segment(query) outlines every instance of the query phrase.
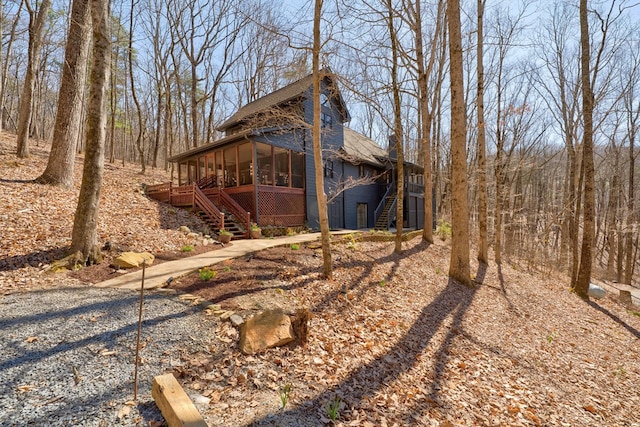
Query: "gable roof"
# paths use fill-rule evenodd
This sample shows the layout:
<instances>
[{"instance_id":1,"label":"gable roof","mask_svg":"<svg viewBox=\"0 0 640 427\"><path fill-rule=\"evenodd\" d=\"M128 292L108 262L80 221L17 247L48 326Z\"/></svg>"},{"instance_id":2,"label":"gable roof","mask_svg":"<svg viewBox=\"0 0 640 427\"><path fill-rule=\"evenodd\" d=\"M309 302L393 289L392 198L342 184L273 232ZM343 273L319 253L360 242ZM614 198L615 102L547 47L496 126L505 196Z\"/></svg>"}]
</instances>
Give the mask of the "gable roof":
<instances>
[{"instance_id":1,"label":"gable roof","mask_svg":"<svg viewBox=\"0 0 640 427\"><path fill-rule=\"evenodd\" d=\"M304 95L312 86L313 82L313 74L310 74L286 86L264 96L242 107L218 127L217 130L224 131L255 114L269 109ZM344 112L344 121L349 121L350 117L343 99L338 90L336 99L339 104L340 110ZM322 70L324 78L330 80L330 84L334 84L333 74L330 69L326 68Z\"/></svg>"},{"instance_id":2,"label":"gable roof","mask_svg":"<svg viewBox=\"0 0 640 427\"><path fill-rule=\"evenodd\" d=\"M384 164L381 160L388 158L388 153L373 140L351 129L344 127L344 145L342 149L348 160L354 162L354 163L361 162L380 167L384 166Z\"/></svg>"}]
</instances>

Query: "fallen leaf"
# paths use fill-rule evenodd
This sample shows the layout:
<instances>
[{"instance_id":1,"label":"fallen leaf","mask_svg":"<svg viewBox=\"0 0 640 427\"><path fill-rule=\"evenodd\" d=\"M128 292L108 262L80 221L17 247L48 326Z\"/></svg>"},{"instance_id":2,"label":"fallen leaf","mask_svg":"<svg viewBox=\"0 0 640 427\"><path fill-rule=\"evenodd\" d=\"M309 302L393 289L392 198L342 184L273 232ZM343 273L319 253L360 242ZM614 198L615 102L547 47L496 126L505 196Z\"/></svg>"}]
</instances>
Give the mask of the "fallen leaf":
<instances>
[{"instance_id":1,"label":"fallen leaf","mask_svg":"<svg viewBox=\"0 0 640 427\"><path fill-rule=\"evenodd\" d=\"M120 420L129 415L131 411L131 407L126 405L125 405L118 411L117 418Z\"/></svg>"},{"instance_id":2,"label":"fallen leaf","mask_svg":"<svg viewBox=\"0 0 640 427\"><path fill-rule=\"evenodd\" d=\"M36 386L34 385L20 385L22 386L18 386L17 389L20 392L27 392L31 390L36 388Z\"/></svg>"},{"instance_id":3,"label":"fallen leaf","mask_svg":"<svg viewBox=\"0 0 640 427\"><path fill-rule=\"evenodd\" d=\"M593 414L596 414L597 412L597 410L591 405L586 405L582 408L589 412Z\"/></svg>"},{"instance_id":4,"label":"fallen leaf","mask_svg":"<svg viewBox=\"0 0 640 427\"><path fill-rule=\"evenodd\" d=\"M32 336L28 337L25 341L28 343L31 343L37 341L38 339L38 338L34 336Z\"/></svg>"}]
</instances>

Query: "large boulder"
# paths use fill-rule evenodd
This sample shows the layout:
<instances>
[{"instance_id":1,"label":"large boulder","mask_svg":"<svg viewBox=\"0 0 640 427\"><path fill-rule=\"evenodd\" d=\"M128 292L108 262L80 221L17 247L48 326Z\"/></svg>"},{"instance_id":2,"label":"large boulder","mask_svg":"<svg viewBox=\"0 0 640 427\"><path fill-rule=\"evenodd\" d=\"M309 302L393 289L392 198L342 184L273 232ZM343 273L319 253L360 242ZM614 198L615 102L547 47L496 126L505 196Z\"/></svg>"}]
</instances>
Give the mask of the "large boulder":
<instances>
[{"instance_id":1,"label":"large boulder","mask_svg":"<svg viewBox=\"0 0 640 427\"><path fill-rule=\"evenodd\" d=\"M155 259L154 255L147 252L138 253L136 252L124 252L112 261L112 265L115 267L125 269L136 268L140 267L145 259L147 266L151 265Z\"/></svg>"},{"instance_id":2,"label":"large boulder","mask_svg":"<svg viewBox=\"0 0 640 427\"><path fill-rule=\"evenodd\" d=\"M271 348L285 345L295 340L295 336L290 317L284 313L281 309L273 309L264 311L253 317L245 321L240 328L240 350L245 354L251 355L265 350Z\"/></svg>"}]
</instances>

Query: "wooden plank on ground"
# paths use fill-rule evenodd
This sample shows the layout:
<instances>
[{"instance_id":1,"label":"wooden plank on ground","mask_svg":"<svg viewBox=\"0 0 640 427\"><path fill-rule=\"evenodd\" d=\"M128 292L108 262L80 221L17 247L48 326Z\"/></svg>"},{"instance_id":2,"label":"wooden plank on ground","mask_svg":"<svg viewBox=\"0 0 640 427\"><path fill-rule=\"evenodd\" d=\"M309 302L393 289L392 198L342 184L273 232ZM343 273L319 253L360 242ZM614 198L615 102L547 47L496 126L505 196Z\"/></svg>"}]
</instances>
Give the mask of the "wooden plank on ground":
<instances>
[{"instance_id":1,"label":"wooden plank on ground","mask_svg":"<svg viewBox=\"0 0 640 427\"><path fill-rule=\"evenodd\" d=\"M172 374L167 374L154 377L152 389L152 395L163 416L169 427L208 427L206 423L185 392Z\"/></svg>"}]
</instances>

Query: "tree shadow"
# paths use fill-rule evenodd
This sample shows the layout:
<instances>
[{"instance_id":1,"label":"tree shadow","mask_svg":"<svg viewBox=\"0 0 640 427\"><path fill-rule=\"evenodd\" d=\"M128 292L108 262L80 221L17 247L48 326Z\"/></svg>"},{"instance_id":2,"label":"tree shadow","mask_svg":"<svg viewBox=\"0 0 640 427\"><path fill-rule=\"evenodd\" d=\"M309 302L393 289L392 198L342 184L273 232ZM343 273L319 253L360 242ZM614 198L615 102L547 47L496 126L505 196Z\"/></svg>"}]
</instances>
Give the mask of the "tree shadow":
<instances>
[{"instance_id":1,"label":"tree shadow","mask_svg":"<svg viewBox=\"0 0 640 427\"><path fill-rule=\"evenodd\" d=\"M0 178L0 183L9 183L28 184L36 184L38 180L34 179L23 180L17 179L12 179Z\"/></svg>"},{"instance_id":2,"label":"tree shadow","mask_svg":"<svg viewBox=\"0 0 640 427\"><path fill-rule=\"evenodd\" d=\"M390 262L394 263L391 269L385 276L384 281L389 282L394 278L399 267L399 263L402 258L414 255L429 248L431 244L421 241L408 250L405 250L399 254L393 252L383 257L379 258L371 257L371 262L357 261L359 262L350 262L340 265L341 268L363 268L362 273L352 280L351 287L345 284L342 288L328 294L312 308L312 311L321 311L328 306L342 294L352 290L358 290L357 297L361 297L365 292L377 285L370 283L366 286L362 286L366 281L365 279L371 275L375 266Z\"/></svg>"},{"instance_id":3,"label":"tree shadow","mask_svg":"<svg viewBox=\"0 0 640 427\"><path fill-rule=\"evenodd\" d=\"M480 285L482 285L486 277L487 269L488 265L482 262L479 262L474 282Z\"/></svg>"},{"instance_id":4,"label":"tree shadow","mask_svg":"<svg viewBox=\"0 0 640 427\"><path fill-rule=\"evenodd\" d=\"M59 247L46 250L32 252L27 254L11 256L0 259L0 271L13 271L24 268L25 264L36 267L40 264L49 264L55 260L60 259L67 255L69 250L68 246L63 247Z\"/></svg>"},{"instance_id":5,"label":"tree shadow","mask_svg":"<svg viewBox=\"0 0 640 427\"><path fill-rule=\"evenodd\" d=\"M623 327L634 336L640 340L640 331L629 325L621 319L615 314L593 301L589 300L587 304L598 311L606 315L614 321Z\"/></svg>"},{"instance_id":6,"label":"tree shadow","mask_svg":"<svg viewBox=\"0 0 640 427\"><path fill-rule=\"evenodd\" d=\"M73 341L64 341L50 347L43 349L26 350L22 348L16 348L19 354L15 357L9 358L4 360L0 359L0 371L6 369L37 362L64 352L73 351L93 343L114 343L116 338L137 331L137 322L132 322L115 329L109 329L84 338ZM131 296L115 300L102 301L68 309L25 316L12 317L8 320L0 320L0 330L18 330L28 323L35 323L39 324L55 318L66 319L79 316L104 307L109 314L128 307L135 307L140 297L132 293ZM157 316L143 320L143 328L155 326L173 319L181 318L195 313L198 309L185 305L185 310L168 315ZM166 296L153 294L145 297L145 302L156 299L165 300ZM70 288L69 292L77 291L79 288ZM3 383L3 388L8 385Z\"/></svg>"},{"instance_id":7,"label":"tree shadow","mask_svg":"<svg viewBox=\"0 0 640 427\"><path fill-rule=\"evenodd\" d=\"M404 373L410 371L419 360L419 357L442 326L446 318L453 314L453 323L437 354L438 359L435 363L435 377L430 387L431 391L430 399L435 400L440 390L449 347L456 334L467 310L471 304L477 290L459 284L450 279L447 285L421 312L418 318L396 345L374 360L355 370L339 384L321 393L316 397L294 408L277 415L285 418L298 416L302 418L307 407L319 408L337 395L342 395L348 407L359 408L365 399L374 397L379 390L398 379ZM250 424L256 426L270 425L275 420L265 417ZM429 404L425 399L424 404Z\"/></svg>"},{"instance_id":8,"label":"tree shadow","mask_svg":"<svg viewBox=\"0 0 640 427\"><path fill-rule=\"evenodd\" d=\"M502 270L502 266L501 263L498 263L497 266L498 277L500 285L501 291L506 297L506 293L507 294L504 283L504 278Z\"/></svg>"}]
</instances>

